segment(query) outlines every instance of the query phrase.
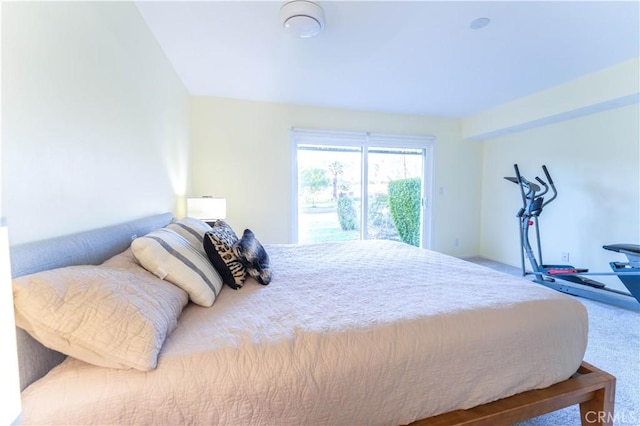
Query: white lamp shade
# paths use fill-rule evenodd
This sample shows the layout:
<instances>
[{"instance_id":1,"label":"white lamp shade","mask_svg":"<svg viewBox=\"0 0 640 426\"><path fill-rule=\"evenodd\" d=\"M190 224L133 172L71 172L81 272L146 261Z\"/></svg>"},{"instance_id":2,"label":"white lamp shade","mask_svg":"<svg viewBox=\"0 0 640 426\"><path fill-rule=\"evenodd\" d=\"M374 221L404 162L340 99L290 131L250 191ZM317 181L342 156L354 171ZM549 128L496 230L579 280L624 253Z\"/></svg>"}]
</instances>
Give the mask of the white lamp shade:
<instances>
[{"instance_id":1,"label":"white lamp shade","mask_svg":"<svg viewBox=\"0 0 640 426\"><path fill-rule=\"evenodd\" d=\"M209 220L226 219L226 198L204 197L200 197L198 198L187 198L187 214L188 216L203 220Z\"/></svg>"},{"instance_id":2,"label":"white lamp shade","mask_svg":"<svg viewBox=\"0 0 640 426\"><path fill-rule=\"evenodd\" d=\"M0 424L7 425L16 423L20 417L21 411L20 388L16 336L11 278L7 227L0 227L0 349L2 353L0 368L0 397L2 401L0 413Z\"/></svg>"}]
</instances>

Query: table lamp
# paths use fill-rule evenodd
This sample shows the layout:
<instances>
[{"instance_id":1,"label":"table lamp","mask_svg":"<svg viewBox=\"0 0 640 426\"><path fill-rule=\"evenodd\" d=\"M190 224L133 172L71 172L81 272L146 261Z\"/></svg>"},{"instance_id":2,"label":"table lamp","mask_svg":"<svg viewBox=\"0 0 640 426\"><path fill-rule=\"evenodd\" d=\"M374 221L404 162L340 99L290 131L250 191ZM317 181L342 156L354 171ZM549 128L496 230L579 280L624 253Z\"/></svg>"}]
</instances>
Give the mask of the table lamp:
<instances>
[{"instance_id":1,"label":"table lamp","mask_svg":"<svg viewBox=\"0 0 640 426\"><path fill-rule=\"evenodd\" d=\"M219 197L204 196L202 197L187 198L187 216L196 218L204 221L208 223L220 219L226 219L226 199Z\"/></svg>"}]
</instances>

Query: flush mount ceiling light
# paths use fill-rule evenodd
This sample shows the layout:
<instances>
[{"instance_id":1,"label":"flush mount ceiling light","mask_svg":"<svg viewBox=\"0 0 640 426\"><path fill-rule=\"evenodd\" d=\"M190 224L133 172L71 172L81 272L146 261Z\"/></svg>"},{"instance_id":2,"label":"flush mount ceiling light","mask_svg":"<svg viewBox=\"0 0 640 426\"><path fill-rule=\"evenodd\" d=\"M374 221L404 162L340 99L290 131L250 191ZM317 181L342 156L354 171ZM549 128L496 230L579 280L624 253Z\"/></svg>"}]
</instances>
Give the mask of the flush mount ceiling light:
<instances>
[{"instance_id":1,"label":"flush mount ceiling light","mask_svg":"<svg viewBox=\"0 0 640 426\"><path fill-rule=\"evenodd\" d=\"M308 38L316 36L323 30L325 23L324 11L320 6L313 2L305 0L296 0L285 3L280 10L280 16L284 29L293 36L299 38Z\"/></svg>"}]
</instances>

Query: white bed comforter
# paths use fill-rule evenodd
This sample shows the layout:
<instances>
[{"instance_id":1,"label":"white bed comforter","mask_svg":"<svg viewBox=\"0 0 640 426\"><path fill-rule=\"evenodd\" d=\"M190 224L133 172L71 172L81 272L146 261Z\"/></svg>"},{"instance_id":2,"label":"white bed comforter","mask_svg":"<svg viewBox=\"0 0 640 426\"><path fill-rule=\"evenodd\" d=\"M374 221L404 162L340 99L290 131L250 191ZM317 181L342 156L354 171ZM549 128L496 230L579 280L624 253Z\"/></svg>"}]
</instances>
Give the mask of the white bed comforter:
<instances>
[{"instance_id":1,"label":"white bed comforter","mask_svg":"<svg viewBox=\"0 0 640 426\"><path fill-rule=\"evenodd\" d=\"M146 372L100 368L70 358L23 392L23 419L25 424L158 424L307 425L401 424L460 408L467 408L535 388L542 388L568 378L579 367L587 344L587 311L577 300L535 284L437 253L389 241L361 241L298 246L268 245L274 279L268 287L251 282L237 292L226 287L211 309L189 305L182 314L178 326L162 348L157 370Z\"/></svg>"}]
</instances>

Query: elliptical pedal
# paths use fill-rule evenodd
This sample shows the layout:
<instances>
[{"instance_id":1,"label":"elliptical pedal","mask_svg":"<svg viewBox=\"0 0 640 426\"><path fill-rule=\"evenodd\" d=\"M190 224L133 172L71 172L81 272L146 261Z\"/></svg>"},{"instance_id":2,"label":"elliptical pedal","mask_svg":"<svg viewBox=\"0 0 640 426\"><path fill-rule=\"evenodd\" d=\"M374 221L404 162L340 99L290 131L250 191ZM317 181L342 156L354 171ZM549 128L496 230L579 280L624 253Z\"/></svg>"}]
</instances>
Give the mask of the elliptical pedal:
<instances>
[{"instance_id":1,"label":"elliptical pedal","mask_svg":"<svg viewBox=\"0 0 640 426\"><path fill-rule=\"evenodd\" d=\"M564 280L600 289L605 288L605 284L599 282L576 274L586 273L590 270L586 268L576 268L571 265L542 265L542 268L547 276L556 276Z\"/></svg>"},{"instance_id":2,"label":"elliptical pedal","mask_svg":"<svg viewBox=\"0 0 640 426\"><path fill-rule=\"evenodd\" d=\"M586 268L577 268L571 265L547 264L541 266L542 270L548 275L571 274L585 273L590 270Z\"/></svg>"},{"instance_id":3,"label":"elliptical pedal","mask_svg":"<svg viewBox=\"0 0 640 426\"><path fill-rule=\"evenodd\" d=\"M597 281L588 278L582 277L576 277L579 278L582 282L582 284L592 287L601 289L605 288L605 284L603 284Z\"/></svg>"}]
</instances>

